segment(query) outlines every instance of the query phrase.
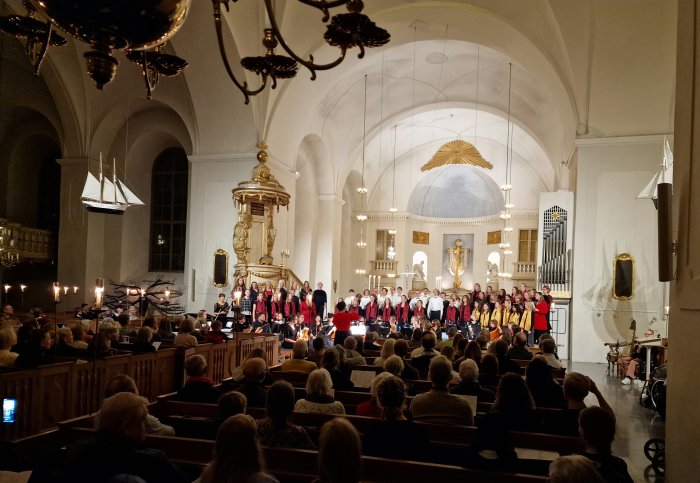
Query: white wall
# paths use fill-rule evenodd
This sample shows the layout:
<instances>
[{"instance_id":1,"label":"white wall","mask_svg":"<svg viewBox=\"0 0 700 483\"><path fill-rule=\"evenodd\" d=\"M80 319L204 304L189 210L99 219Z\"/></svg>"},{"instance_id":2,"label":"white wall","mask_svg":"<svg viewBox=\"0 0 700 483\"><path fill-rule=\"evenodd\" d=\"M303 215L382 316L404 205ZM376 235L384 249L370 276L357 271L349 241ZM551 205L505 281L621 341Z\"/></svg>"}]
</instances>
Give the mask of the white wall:
<instances>
[{"instance_id":1,"label":"white wall","mask_svg":"<svg viewBox=\"0 0 700 483\"><path fill-rule=\"evenodd\" d=\"M571 335L572 359L576 361L603 362L607 351L603 343L626 337L632 319L637 320L637 333L641 334L653 319L662 320L662 290L659 282L656 254L657 239L656 228L656 212L650 200L636 200L637 196L658 169L662 155L663 136L639 136L634 137L578 140L577 144L578 154L576 192L576 218L575 222L572 327ZM624 251L636 259L635 295L631 301L619 301L611 298L613 258Z\"/></svg>"}]
</instances>

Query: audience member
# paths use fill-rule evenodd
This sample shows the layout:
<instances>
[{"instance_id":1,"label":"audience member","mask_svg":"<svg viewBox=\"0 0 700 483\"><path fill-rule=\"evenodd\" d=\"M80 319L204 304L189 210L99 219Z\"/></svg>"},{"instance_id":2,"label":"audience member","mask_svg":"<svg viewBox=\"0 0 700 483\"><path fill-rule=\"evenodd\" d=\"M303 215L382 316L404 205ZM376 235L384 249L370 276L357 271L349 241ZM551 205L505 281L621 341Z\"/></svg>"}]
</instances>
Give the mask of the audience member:
<instances>
[{"instance_id":1,"label":"audience member","mask_svg":"<svg viewBox=\"0 0 700 483\"><path fill-rule=\"evenodd\" d=\"M136 332L131 328L129 326L130 319L128 313L123 313L116 317L116 321L119 325L118 330L119 328L119 334L120 342L124 338L136 337Z\"/></svg>"},{"instance_id":2,"label":"audience member","mask_svg":"<svg viewBox=\"0 0 700 483\"><path fill-rule=\"evenodd\" d=\"M234 382L241 382L245 379L243 372L244 367L247 360L254 358L260 358L264 360L266 359L266 354L263 348L257 347L251 350L247 355L240 365L235 368L232 372L231 380ZM266 379L265 384L268 385L272 384L274 381L269 374L266 374Z\"/></svg>"},{"instance_id":3,"label":"audience member","mask_svg":"<svg viewBox=\"0 0 700 483\"><path fill-rule=\"evenodd\" d=\"M384 344L381 347L380 356L375 359L374 365L379 367L383 367L385 360L394 354L394 348L396 341L396 339L391 338L386 340Z\"/></svg>"},{"instance_id":4,"label":"audience member","mask_svg":"<svg viewBox=\"0 0 700 483\"><path fill-rule=\"evenodd\" d=\"M295 405L294 410L300 412L308 412L326 414L345 414L345 409L342 403L334 400L332 388L332 380L329 372L325 369L317 369L309 375L306 385L306 393L305 398L298 400ZM332 350L328 350L324 356L328 354Z\"/></svg>"},{"instance_id":5,"label":"audience member","mask_svg":"<svg viewBox=\"0 0 700 483\"><path fill-rule=\"evenodd\" d=\"M64 460L65 481L76 483L109 483L116 475L129 475L150 482L162 482L183 483L191 481L179 469L169 462L162 452L142 446L145 439L148 400L129 392L119 392L103 401L101 408L96 417L96 436L76 443L68 448Z\"/></svg>"},{"instance_id":6,"label":"audience member","mask_svg":"<svg viewBox=\"0 0 700 483\"><path fill-rule=\"evenodd\" d=\"M555 353L556 349L556 344L554 340L550 338L542 340L540 345L543 355L548 365L556 369L561 369L563 366L558 358L557 358Z\"/></svg>"},{"instance_id":7,"label":"audience member","mask_svg":"<svg viewBox=\"0 0 700 483\"><path fill-rule=\"evenodd\" d=\"M178 335L174 338L173 343L176 347L184 347L182 348L194 347L198 345L198 341L196 337L192 334L194 330L194 320L190 317L188 317L181 323Z\"/></svg>"},{"instance_id":8,"label":"audience member","mask_svg":"<svg viewBox=\"0 0 700 483\"><path fill-rule=\"evenodd\" d=\"M364 401L356 406L355 414L359 416L381 418L381 409L378 404L377 399L377 388L380 382L391 375L389 372L383 372L376 375L370 384L370 391L371 399L368 401Z\"/></svg>"},{"instance_id":9,"label":"audience member","mask_svg":"<svg viewBox=\"0 0 700 483\"><path fill-rule=\"evenodd\" d=\"M430 363L428 376L433 388L428 392L415 396L411 411L415 420L430 421L439 423L473 425L474 421L472 410L467 400L458 396L449 393L448 386L452 378L452 364L443 356L435 356Z\"/></svg>"},{"instance_id":10,"label":"audience member","mask_svg":"<svg viewBox=\"0 0 700 483\"><path fill-rule=\"evenodd\" d=\"M180 401L198 403L208 403L213 404L217 403L221 393L218 389L214 388L212 380L206 376L208 367L205 358L197 354L189 357L185 362L185 370L188 378L185 384L177 393L174 399Z\"/></svg>"},{"instance_id":11,"label":"audience member","mask_svg":"<svg viewBox=\"0 0 700 483\"><path fill-rule=\"evenodd\" d=\"M259 357L251 357L245 363L243 369L243 382L239 386L226 384L225 388L238 391L246 396L248 407L262 408L266 406L267 391L264 385L267 374L267 366L265 360Z\"/></svg>"},{"instance_id":12,"label":"audience member","mask_svg":"<svg viewBox=\"0 0 700 483\"><path fill-rule=\"evenodd\" d=\"M217 403L219 413L219 417L223 422L230 417L240 414L245 414L247 407L247 399L245 395L237 391L230 391L221 395Z\"/></svg>"},{"instance_id":13,"label":"audience member","mask_svg":"<svg viewBox=\"0 0 700 483\"><path fill-rule=\"evenodd\" d=\"M132 346L131 350L134 352L153 352L156 350L151 341L154 335L153 330L149 327L145 326L139 328L136 336L136 340Z\"/></svg>"},{"instance_id":14,"label":"audience member","mask_svg":"<svg viewBox=\"0 0 700 483\"><path fill-rule=\"evenodd\" d=\"M54 342L54 335L52 331L42 327L42 329L34 329L29 336L28 344L25 349L21 352L15 360L15 366L28 369L35 368L40 365L48 364L52 362L50 351Z\"/></svg>"},{"instance_id":15,"label":"audience member","mask_svg":"<svg viewBox=\"0 0 700 483\"><path fill-rule=\"evenodd\" d=\"M519 332L515 337L513 341L513 346L507 351L506 356L510 359L527 360L531 360L533 357L532 353L528 350L527 345L527 337L525 333Z\"/></svg>"},{"instance_id":16,"label":"audience member","mask_svg":"<svg viewBox=\"0 0 700 483\"><path fill-rule=\"evenodd\" d=\"M549 483L603 483L604 481L590 460L580 455L561 456L550 464L549 473Z\"/></svg>"},{"instance_id":17,"label":"audience member","mask_svg":"<svg viewBox=\"0 0 700 483\"><path fill-rule=\"evenodd\" d=\"M157 331L158 325L155 318L151 316L144 319L142 323L142 327L150 327L153 331L152 342L161 342L162 340L161 336Z\"/></svg>"},{"instance_id":18,"label":"audience member","mask_svg":"<svg viewBox=\"0 0 700 483\"><path fill-rule=\"evenodd\" d=\"M124 392L131 393L139 396L139 392L134 379L125 374L117 374L108 381L104 391L104 395L105 399L109 398L116 394ZM155 417L151 414L147 414L145 422L146 434L153 434L163 436L175 436L175 431L173 427L162 423Z\"/></svg>"},{"instance_id":19,"label":"audience member","mask_svg":"<svg viewBox=\"0 0 700 483\"><path fill-rule=\"evenodd\" d=\"M494 348L495 354L498 360L498 374L502 375L509 372L520 374L520 366L507 357L508 347L508 343L504 340L497 340L492 345Z\"/></svg>"},{"instance_id":20,"label":"audience member","mask_svg":"<svg viewBox=\"0 0 700 483\"><path fill-rule=\"evenodd\" d=\"M394 353L403 360L407 357L409 349L408 341L404 340L397 340L394 347ZM417 369L416 369L408 363L404 363L404 368L402 373L400 377L402 379L415 380L420 379L420 375Z\"/></svg>"},{"instance_id":21,"label":"audience member","mask_svg":"<svg viewBox=\"0 0 700 483\"><path fill-rule=\"evenodd\" d=\"M481 361L479 377L478 381L483 386L490 387L494 387L498 386L500 379L498 367L499 363L495 355L491 354L483 354Z\"/></svg>"},{"instance_id":22,"label":"audience member","mask_svg":"<svg viewBox=\"0 0 700 483\"><path fill-rule=\"evenodd\" d=\"M275 483L279 480L264 472L264 461L257 433L255 421L249 415L239 414L227 419L218 430L214 451L214 458L203 471L201 477L193 483Z\"/></svg>"},{"instance_id":23,"label":"audience member","mask_svg":"<svg viewBox=\"0 0 700 483\"><path fill-rule=\"evenodd\" d=\"M17 344L17 338L14 329L9 326L3 326L0 330L0 367L14 367L17 358L19 354L11 352L11 348Z\"/></svg>"},{"instance_id":24,"label":"audience member","mask_svg":"<svg viewBox=\"0 0 700 483\"><path fill-rule=\"evenodd\" d=\"M356 350L357 346L357 339L354 337L349 337L345 339L343 344L346 354L345 360L345 364L350 367L358 365L367 365L365 358Z\"/></svg>"},{"instance_id":25,"label":"audience member","mask_svg":"<svg viewBox=\"0 0 700 483\"><path fill-rule=\"evenodd\" d=\"M330 375L332 383L332 388L337 391L348 391L354 389L354 384L350 379L340 368L340 351L344 349L339 346L333 348L327 349L324 353L322 360L322 366Z\"/></svg>"},{"instance_id":26,"label":"audience member","mask_svg":"<svg viewBox=\"0 0 700 483\"><path fill-rule=\"evenodd\" d=\"M211 325L211 329L205 337L205 342L210 343L217 344L221 344L228 340L229 336L221 330L223 326L220 320L214 320Z\"/></svg>"},{"instance_id":27,"label":"audience member","mask_svg":"<svg viewBox=\"0 0 700 483\"><path fill-rule=\"evenodd\" d=\"M411 360L418 357L424 355L430 358L435 356L439 354L435 351L436 344L437 342L435 334L431 332L424 332L421 341L421 347L414 349L411 353Z\"/></svg>"},{"instance_id":28,"label":"audience member","mask_svg":"<svg viewBox=\"0 0 700 483\"><path fill-rule=\"evenodd\" d=\"M87 357L97 359L110 356L114 353L111 348L112 346L114 337L117 333L116 329L111 327L107 328L103 328L101 327L97 334L92 339L89 343L86 352Z\"/></svg>"},{"instance_id":29,"label":"audience member","mask_svg":"<svg viewBox=\"0 0 700 483\"><path fill-rule=\"evenodd\" d=\"M287 381L276 381L268 390L266 407L268 417L256 421L259 439L262 446L302 449L316 449L303 427L291 424L291 418L295 405L295 396L293 387Z\"/></svg>"},{"instance_id":30,"label":"audience member","mask_svg":"<svg viewBox=\"0 0 700 483\"><path fill-rule=\"evenodd\" d=\"M388 376L380 380L377 389L377 398L381 413L382 421L368 428L365 433L364 442L365 454L380 457L407 460L424 460L428 454L429 439L426 429L415 422L407 420L404 414L406 395L404 382L395 376Z\"/></svg>"},{"instance_id":31,"label":"audience member","mask_svg":"<svg viewBox=\"0 0 700 483\"><path fill-rule=\"evenodd\" d=\"M450 393L460 395L467 395L476 396L478 402L492 402L496 399L494 393L490 390L481 387L478 381L479 373L479 369L475 361L471 359L466 359L459 365L459 370L460 380L459 384L450 389Z\"/></svg>"},{"instance_id":32,"label":"audience member","mask_svg":"<svg viewBox=\"0 0 700 483\"><path fill-rule=\"evenodd\" d=\"M365 340L363 346L363 352L370 351L379 351L381 348L381 346L375 342L377 340L378 336L377 332L372 332L367 332L365 336Z\"/></svg>"},{"instance_id":33,"label":"audience member","mask_svg":"<svg viewBox=\"0 0 700 483\"><path fill-rule=\"evenodd\" d=\"M581 410L579 419L580 433L586 444L584 456L593 462L598 472L606 483L632 483L632 479L629 474L624 460L612 454L611 448L615 435L615 420L610 413L599 407L594 406Z\"/></svg>"},{"instance_id":34,"label":"audience member","mask_svg":"<svg viewBox=\"0 0 700 483\"><path fill-rule=\"evenodd\" d=\"M85 339L85 334L86 330L81 320L81 323L77 323L70 329L73 337L73 342L68 345L77 351L83 351L87 349L88 343Z\"/></svg>"},{"instance_id":35,"label":"audience member","mask_svg":"<svg viewBox=\"0 0 700 483\"><path fill-rule=\"evenodd\" d=\"M584 400L590 392L596 396L599 406L614 418L614 412L602 395L593 381L588 377L580 373L572 372L567 374L564 380L563 388L564 396L567 402L566 408L552 415L548 416L548 424L549 430L557 434L572 436L577 436L579 433L579 425L578 423L580 412L587 407Z\"/></svg>"},{"instance_id":36,"label":"audience member","mask_svg":"<svg viewBox=\"0 0 700 483\"><path fill-rule=\"evenodd\" d=\"M318 479L313 483L359 483L361 479L362 461L362 448L359 433L346 418L335 418L322 426L319 439L318 470Z\"/></svg>"},{"instance_id":37,"label":"audience member","mask_svg":"<svg viewBox=\"0 0 700 483\"><path fill-rule=\"evenodd\" d=\"M313 351L305 359L316 364L317 368L320 366L323 354L325 351L325 342L323 338L318 336L312 340L312 347ZM347 338L346 341L350 339L352 338Z\"/></svg>"},{"instance_id":38,"label":"audience member","mask_svg":"<svg viewBox=\"0 0 700 483\"><path fill-rule=\"evenodd\" d=\"M172 340L176 337L172 330L172 318L166 316L161 319L158 324L157 333L161 340Z\"/></svg>"},{"instance_id":39,"label":"audience member","mask_svg":"<svg viewBox=\"0 0 700 483\"><path fill-rule=\"evenodd\" d=\"M562 388L554 379L547 363L542 356L536 356L526 369L526 383L532 395L537 407L555 408L562 409L567 405Z\"/></svg>"},{"instance_id":40,"label":"audience member","mask_svg":"<svg viewBox=\"0 0 700 483\"><path fill-rule=\"evenodd\" d=\"M317 364L306 359L308 349L306 340L298 339L293 343L292 355L292 359L288 359L283 362L281 366L281 371L290 371L306 373L310 373L318 368Z\"/></svg>"},{"instance_id":41,"label":"audience member","mask_svg":"<svg viewBox=\"0 0 700 483\"><path fill-rule=\"evenodd\" d=\"M437 347L441 349L443 347L448 346L452 347L457 348L454 344L454 340L455 336L459 333L457 327L451 325L447 331L448 338L440 341Z\"/></svg>"}]
</instances>

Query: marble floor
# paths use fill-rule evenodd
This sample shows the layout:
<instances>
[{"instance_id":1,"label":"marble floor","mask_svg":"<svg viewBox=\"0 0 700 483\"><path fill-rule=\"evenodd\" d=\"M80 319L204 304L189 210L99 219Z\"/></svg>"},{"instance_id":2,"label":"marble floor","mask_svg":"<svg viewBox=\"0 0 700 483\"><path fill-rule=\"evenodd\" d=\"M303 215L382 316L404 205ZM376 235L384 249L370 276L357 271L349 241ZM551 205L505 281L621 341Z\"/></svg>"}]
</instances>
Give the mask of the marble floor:
<instances>
[{"instance_id":1,"label":"marble floor","mask_svg":"<svg viewBox=\"0 0 700 483\"><path fill-rule=\"evenodd\" d=\"M650 466L650 461L644 456L644 444L651 438L665 438L665 425L658 413L651 409L647 409L640 404L641 384L621 385L621 379L614 374L607 374L607 364L581 363L569 362L566 370L582 373L592 378L603 395L615 412L617 420L617 429L616 438L613 445L613 453L617 456L622 457L627 463L630 475L635 482L660 482L664 479L656 477ZM586 401L588 405L596 404L596 397L590 394Z\"/></svg>"}]
</instances>

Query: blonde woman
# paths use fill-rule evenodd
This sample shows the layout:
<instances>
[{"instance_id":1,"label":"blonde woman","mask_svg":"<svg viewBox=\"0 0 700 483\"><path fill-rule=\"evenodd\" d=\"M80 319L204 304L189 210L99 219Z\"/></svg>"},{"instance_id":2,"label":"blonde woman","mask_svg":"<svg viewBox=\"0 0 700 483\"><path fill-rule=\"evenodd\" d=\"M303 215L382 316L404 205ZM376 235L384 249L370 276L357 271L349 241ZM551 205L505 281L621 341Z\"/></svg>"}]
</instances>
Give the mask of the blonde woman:
<instances>
[{"instance_id":1,"label":"blonde woman","mask_svg":"<svg viewBox=\"0 0 700 483\"><path fill-rule=\"evenodd\" d=\"M390 356L394 355L394 347L396 339L391 338L386 340L382 347L380 353L380 357L375 358L374 365L376 366L383 367L384 363Z\"/></svg>"},{"instance_id":2,"label":"blonde woman","mask_svg":"<svg viewBox=\"0 0 700 483\"><path fill-rule=\"evenodd\" d=\"M336 414L345 415L345 409L342 403L334 400L332 385L332 380L329 372L325 369L317 369L310 374L307 380L305 398L298 400L295 405L294 410L298 412L303 412L327 414Z\"/></svg>"}]
</instances>

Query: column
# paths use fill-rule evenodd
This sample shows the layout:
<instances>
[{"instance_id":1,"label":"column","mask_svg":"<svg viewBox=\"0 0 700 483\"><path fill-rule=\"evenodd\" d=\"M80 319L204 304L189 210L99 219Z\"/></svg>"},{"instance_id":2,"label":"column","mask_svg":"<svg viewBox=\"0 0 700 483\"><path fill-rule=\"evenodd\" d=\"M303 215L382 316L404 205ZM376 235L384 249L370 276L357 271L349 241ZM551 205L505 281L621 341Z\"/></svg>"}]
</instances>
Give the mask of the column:
<instances>
[{"instance_id":1,"label":"column","mask_svg":"<svg viewBox=\"0 0 700 483\"><path fill-rule=\"evenodd\" d=\"M698 219L700 208L700 133L697 128L700 123L700 98L697 94L700 88L700 6L692 0L678 0L677 84L676 89L674 161L674 226L677 230L677 252L675 281L670 284L669 357L673 360L668 372L666 438L666 474L669 482L696 481L700 449L697 443L697 436L700 432L700 413L692 408L697 407L697 385L700 378L700 366L697 355L697 338L700 316L700 226Z\"/></svg>"},{"instance_id":2,"label":"column","mask_svg":"<svg viewBox=\"0 0 700 483\"><path fill-rule=\"evenodd\" d=\"M342 207L344 203L343 199L333 194L320 194L319 199L319 214L318 219L319 227L317 239L317 257L314 284L322 282L328 295L328 307L330 312L339 292L333 290L333 282L339 282L340 272Z\"/></svg>"}]
</instances>

